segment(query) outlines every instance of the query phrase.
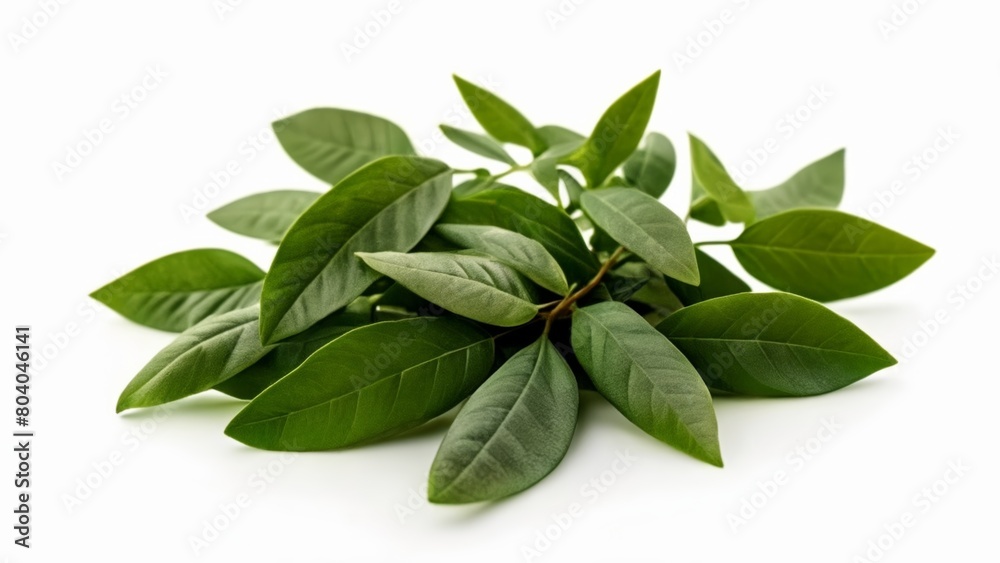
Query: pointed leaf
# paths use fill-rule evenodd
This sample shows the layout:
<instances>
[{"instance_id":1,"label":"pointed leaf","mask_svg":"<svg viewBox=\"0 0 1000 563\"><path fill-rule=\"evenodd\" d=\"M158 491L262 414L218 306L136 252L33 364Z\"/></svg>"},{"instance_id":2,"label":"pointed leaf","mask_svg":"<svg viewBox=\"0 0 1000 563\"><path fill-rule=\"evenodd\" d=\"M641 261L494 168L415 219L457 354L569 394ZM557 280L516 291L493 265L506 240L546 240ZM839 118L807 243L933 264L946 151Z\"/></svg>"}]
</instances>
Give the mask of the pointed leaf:
<instances>
[{"instance_id":1,"label":"pointed leaf","mask_svg":"<svg viewBox=\"0 0 1000 563\"><path fill-rule=\"evenodd\" d=\"M495 180L489 176L478 176L465 181L455 186L452 192L452 197L459 198L469 197L483 191L486 191L498 187L511 187Z\"/></svg>"},{"instance_id":2,"label":"pointed leaf","mask_svg":"<svg viewBox=\"0 0 1000 563\"><path fill-rule=\"evenodd\" d=\"M117 404L117 412L133 408L159 405L207 390L233 376L262 358L273 347L261 345L258 336L258 307L252 306L208 318L187 330L160 352L135 376L122 393Z\"/></svg>"},{"instance_id":3,"label":"pointed leaf","mask_svg":"<svg viewBox=\"0 0 1000 563\"><path fill-rule=\"evenodd\" d=\"M665 281L670 289L684 305L692 305L713 298L751 291L750 286L720 263L700 249L696 248L695 253L701 280L699 286L692 285L670 278Z\"/></svg>"},{"instance_id":4,"label":"pointed leaf","mask_svg":"<svg viewBox=\"0 0 1000 563\"><path fill-rule=\"evenodd\" d=\"M579 146L586 138L586 137L576 132L561 126L553 125L546 125L537 128L537 132L549 147L572 142L576 142Z\"/></svg>"},{"instance_id":5,"label":"pointed leaf","mask_svg":"<svg viewBox=\"0 0 1000 563\"><path fill-rule=\"evenodd\" d=\"M662 274L642 262L625 262L605 276L603 284L608 291L608 295L614 300L624 302L628 301L644 287L657 277L662 278Z\"/></svg>"},{"instance_id":6,"label":"pointed leaf","mask_svg":"<svg viewBox=\"0 0 1000 563\"><path fill-rule=\"evenodd\" d=\"M475 118L489 135L502 142L511 143L526 147L536 155L542 153L548 146L530 122L519 112L509 104L494 94L480 87L457 76L453 76L463 98Z\"/></svg>"},{"instance_id":7,"label":"pointed leaf","mask_svg":"<svg viewBox=\"0 0 1000 563\"><path fill-rule=\"evenodd\" d=\"M764 396L805 396L825 393L844 387L897 362L893 357L856 326L818 303L787 293L748 293L708 300L680 310L658 325L657 329L684 353L701 374L709 387L730 393Z\"/></svg>"},{"instance_id":8,"label":"pointed leaf","mask_svg":"<svg viewBox=\"0 0 1000 563\"><path fill-rule=\"evenodd\" d=\"M550 193L558 204L562 204L558 186L559 174L558 164L581 147L579 142L574 141L564 144L552 146L536 158L530 165L530 171L535 180Z\"/></svg>"},{"instance_id":9,"label":"pointed leaf","mask_svg":"<svg viewBox=\"0 0 1000 563\"><path fill-rule=\"evenodd\" d=\"M841 149L805 167L783 183L770 189L748 192L756 211L755 220L760 220L791 209L810 207L836 208L840 203L843 195L845 179L844 161L845 151Z\"/></svg>"},{"instance_id":10,"label":"pointed leaf","mask_svg":"<svg viewBox=\"0 0 1000 563\"><path fill-rule=\"evenodd\" d=\"M628 185L636 187L657 199L664 194L672 179L676 168L676 154L673 145L667 137L658 133L650 133L646 138L644 146L632 154L625 163L623 167L624 177Z\"/></svg>"},{"instance_id":11,"label":"pointed leaf","mask_svg":"<svg viewBox=\"0 0 1000 563\"><path fill-rule=\"evenodd\" d=\"M770 286L821 301L831 301L865 294L890 285L910 274L934 254L934 250L897 232L840 211L815 209L786 211L751 225L735 240L729 243L738 259L748 273Z\"/></svg>"},{"instance_id":12,"label":"pointed leaf","mask_svg":"<svg viewBox=\"0 0 1000 563\"><path fill-rule=\"evenodd\" d=\"M600 392L627 418L650 435L699 459L721 467L722 461L718 440L717 424L710 394L699 374L679 350L627 305L617 302L605 302L576 309L572 321L572 345L578 359Z\"/></svg>"},{"instance_id":13,"label":"pointed leaf","mask_svg":"<svg viewBox=\"0 0 1000 563\"><path fill-rule=\"evenodd\" d=\"M322 194L315 192L296 190L279 190L251 195L232 202L207 214L208 218L221 227L241 235L273 242L279 241L295 220Z\"/></svg>"},{"instance_id":14,"label":"pointed leaf","mask_svg":"<svg viewBox=\"0 0 1000 563\"><path fill-rule=\"evenodd\" d=\"M590 281L600 267L584 241L580 232L571 218L563 211L537 198L518 189L501 187L461 199L452 199L440 219L440 223L491 225L517 232L542 244L559 263L570 283Z\"/></svg>"},{"instance_id":15,"label":"pointed leaf","mask_svg":"<svg viewBox=\"0 0 1000 563\"><path fill-rule=\"evenodd\" d=\"M230 251L216 249L196 249L168 255L141 266L92 293L91 297L106 305L128 319L148 327L174 332L181 332L209 317L249 306L259 301L264 271L245 258Z\"/></svg>"},{"instance_id":16,"label":"pointed leaf","mask_svg":"<svg viewBox=\"0 0 1000 563\"><path fill-rule=\"evenodd\" d=\"M512 165L517 165L516 161L509 155L503 147L491 138L481 134L460 129L446 125L440 125L440 128L446 137L456 144L478 155Z\"/></svg>"},{"instance_id":17,"label":"pointed leaf","mask_svg":"<svg viewBox=\"0 0 1000 563\"><path fill-rule=\"evenodd\" d=\"M587 141L567 159L567 163L580 169L587 181L589 188L599 186L610 174L632 154L640 143L651 115L657 92L660 75L657 71L613 103L601 117Z\"/></svg>"},{"instance_id":18,"label":"pointed leaf","mask_svg":"<svg viewBox=\"0 0 1000 563\"><path fill-rule=\"evenodd\" d=\"M577 179L568 172L564 170L557 170L558 177L566 188L566 190L569 200L570 205L567 207L567 211L578 207L580 197L585 190L583 186L577 181Z\"/></svg>"},{"instance_id":19,"label":"pointed leaf","mask_svg":"<svg viewBox=\"0 0 1000 563\"><path fill-rule=\"evenodd\" d=\"M547 337L543 337L513 356L477 390L462 409L444 439L431 467L427 495L431 502L453 504L492 500L523 491L541 480L559 464L568 449L575 429L579 399L577 384L572 370Z\"/></svg>"},{"instance_id":20,"label":"pointed leaf","mask_svg":"<svg viewBox=\"0 0 1000 563\"><path fill-rule=\"evenodd\" d=\"M353 329L370 323L372 314L372 299L362 297L343 310L337 312L317 323L305 331L279 343L263 357L237 374L214 386L214 389L240 399L249 400L260 394L263 390L295 369L313 353L333 340Z\"/></svg>"},{"instance_id":21,"label":"pointed leaf","mask_svg":"<svg viewBox=\"0 0 1000 563\"><path fill-rule=\"evenodd\" d=\"M627 262L616 269L613 273L616 277L639 279L646 281L631 295L627 296L629 300L649 305L657 309L671 312L681 309L684 305L670 288L663 274L644 263ZM625 299L616 299L622 301Z\"/></svg>"},{"instance_id":22,"label":"pointed leaf","mask_svg":"<svg viewBox=\"0 0 1000 563\"><path fill-rule=\"evenodd\" d=\"M727 221L723 215L717 202L704 194L704 190L695 187L693 191L701 191L703 195L696 200L692 202L689 212L690 218L694 219L707 224L715 226L722 226L726 225Z\"/></svg>"},{"instance_id":23,"label":"pointed leaf","mask_svg":"<svg viewBox=\"0 0 1000 563\"><path fill-rule=\"evenodd\" d=\"M351 302L379 277L355 256L355 252L385 250L406 251L414 247L429 230L448 201L451 188L451 170L438 161L416 157L395 156L381 159L357 171L318 199L293 225L283 238L265 281L262 295L261 338L266 343L280 340L301 332L316 322Z\"/></svg>"},{"instance_id":24,"label":"pointed leaf","mask_svg":"<svg viewBox=\"0 0 1000 563\"><path fill-rule=\"evenodd\" d=\"M226 434L248 445L263 449L305 451L334 449L383 438L415 427L446 412L472 393L488 375L493 361L493 339L486 332L465 321L450 317L421 317L373 324L349 332L314 353L302 365L257 396L227 425Z\"/></svg>"},{"instance_id":25,"label":"pointed leaf","mask_svg":"<svg viewBox=\"0 0 1000 563\"><path fill-rule=\"evenodd\" d=\"M413 146L404 131L392 122L376 116L348 110L332 108L315 108L298 113L272 123L277 138L288 155L304 169L318 178L333 185L364 165L385 156L414 154Z\"/></svg>"},{"instance_id":26,"label":"pointed leaf","mask_svg":"<svg viewBox=\"0 0 1000 563\"><path fill-rule=\"evenodd\" d=\"M526 323L536 316L538 308L534 303L536 297L528 281L514 270L486 256L445 253L419 253L377 252L379 253L357 253L369 267L395 280L414 293L454 313L485 323L500 326L516 326Z\"/></svg>"},{"instance_id":27,"label":"pointed leaf","mask_svg":"<svg viewBox=\"0 0 1000 563\"><path fill-rule=\"evenodd\" d=\"M692 202L692 217L701 220L700 214L696 215L696 207L713 203L717 204L719 212L724 219L730 222L745 223L753 221L755 213L753 205L749 197L732 179L716 155L698 138L693 135L689 135L693 181ZM708 211L709 219L717 215L713 212Z\"/></svg>"},{"instance_id":28,"label":"pointed leaf","mask_svg":"<svg viewBox=\"0 0 1000 563\"><path fill-rule=\"evenodd\" d=\"M651 196L638 190L627 188L609 188L585 192L581 197L581 206L594 223L616 241L657 269L670 277L693 284L699 283L699 276L693 244L682 220Z\"/></svg>"},{"instance_id":29,"label":"pointed leaf","mask_svg":"<svg viewBox=\"0 0 1000 563\"><path fill-rule=\"evenodd\" d=\"M461 246L488 254L500 262L514 269L544 288L561 295L567 294L569 289L566 279L558 263L541 244L518 233L497 227L489 226L440 224L435 229L437 233Z\"/></svg>"}]
</instances>

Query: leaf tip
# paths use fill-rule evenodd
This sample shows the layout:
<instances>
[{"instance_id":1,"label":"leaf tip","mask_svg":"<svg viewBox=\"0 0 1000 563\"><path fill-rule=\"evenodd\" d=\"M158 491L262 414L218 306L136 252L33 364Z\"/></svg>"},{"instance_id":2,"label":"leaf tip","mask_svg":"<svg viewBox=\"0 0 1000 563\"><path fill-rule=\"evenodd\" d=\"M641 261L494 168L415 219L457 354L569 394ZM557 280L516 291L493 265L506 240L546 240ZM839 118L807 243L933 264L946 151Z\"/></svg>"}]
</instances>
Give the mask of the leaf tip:
<instances>
[{"instance_id":1,"label":"leaf tip","mask_svg":"<svg viewBox=\"0 0 1000 563\"><path fill-rule=\"evenodd\" d=\"M208 212L205 216L211 221L219 226L218 213L221 208L218 208Z\"/></svg>"},{"instance_id":2,"label":"leaf tip","mask_svg":"<svg viewBox=\"0 0 1000 563\"><path fill-rule=\"evenodd\" d=\"M259 326L259 338L262 346L269 346L274 344L282 338L275 334L277 326L265 319L271 318L265 316L262 308Z\"/></svg>"},{"instance_id":3,"label":"leaf tip","mask_svg":"<svg viewBox=\"0 0 1000 563\"><path fill-rule=\"evenodd\" d=\"M701 279L699 270L696 259L692 255L692 262L687 268L687 280L679 280L684 282L697 287L700 286Z\"/></svg>"},{"instance_id":4,"label":"leaf tip","mask_svg":"<svg viewBox=\"0 0 1000 563\"><path fill-rule=\"evenodd\" d=\"M133 408L137 406L137 405L132 404L131 399L132 395L126 389L120 396L116 404L116 414L119 414L124 411Z\"/></svg>"},{"instance_id":5,"label":"leaf tip","mask_svg":"<svg viewBox=\"0 0 1000 563\"><path fill-rule=\"evenodd\" d=\"M427 501L434 504L448 504L447 500L442 497L433 472L428 476L427 487Z\"/></svg>"},{"instance_id":6,"label":"leaf tip","mask_svg":"<svg viewBox=\"0 0 1000 563\"><path fill-rule=\"evenodd\" d=\"M243 427L242 419L247 407L244 407L227 425L224 429L224 434L228 437L251 447L255 447L255 445L249 441L247 436L241 431Z\"/></svg>"},{"instance_id":7,"label":"leaf tip","mask_svg":"<svg viewBox=\"0 0 1000 563\"><path fill-rule=\"evenodd\" d=\"M432 471L428 479L427 496L428 502L439 505L452 505L467 504L482 501L487 499L469 497L456 493L449 487L437 482Z\"/></svg>"},{"instance_id":8,"label":"leaf tip","mask_svg":"<svg viewBox=\"0 0 1000 563\"><path fill-rule=\"evenodd\" d=\"M694 456L698 459L716 467L722 468L724 467L724 463L718 442L717 441L708 448L702 447L699 452Z\"/></svg>"},{"instance_id":9,"label":"leaf tip","mask_svg":"<svg viewBox=\"0 0 1000 563\"><path fill-rule=\"evenodd\" d=\"M375 253L365 252L355 252L354 255L365 263L366 265L371 266L372 262Z\"/></svg>"}]
</instances>

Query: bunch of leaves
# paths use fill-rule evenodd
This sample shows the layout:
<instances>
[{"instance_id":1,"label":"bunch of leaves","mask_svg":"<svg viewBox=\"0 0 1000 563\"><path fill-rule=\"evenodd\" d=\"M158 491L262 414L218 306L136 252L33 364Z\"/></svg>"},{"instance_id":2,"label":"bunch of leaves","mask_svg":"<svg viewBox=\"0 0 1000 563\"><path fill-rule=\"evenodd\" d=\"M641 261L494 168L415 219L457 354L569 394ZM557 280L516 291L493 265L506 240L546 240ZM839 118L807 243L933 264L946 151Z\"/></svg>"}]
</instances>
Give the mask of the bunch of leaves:
<instances>
[{"instance_id":1,"label":"bunch of leaves","mask_svg":"<svg viewBox=\"0 0 1000 563\"><path fill-rule=\"evenodd\" d=\"M198 249L173 254L144 265L94 293L94 297L140 325L182 333L135 376L118 400L118 410L158 405L214 389L248 402L224 431L249 446L273 450L328 450L367 443L410 430L464 403L444 439L429 471L429 499L442 504L496 499L527 489L552 471L562 459L575 432L580 388L597 391L638 428L668 445L718 467L723 465L712 395L804 397L840 389L895 363L894 358L855 325L820 304L876 291L910 274L934 253L930 248L894 231L835 210L844 190L844 150L822 158L771 189L748 191L737 184L705 142L691 135L692 200L685 220L658 201L673 180L677 153L666 135L646 132L660 80L656 72L609 106L587 137L556 125L537 126L498 96L456 76L459 91L485 134L442 125L443 134L465 149L506 166L499 172L457 169L417 154L403 129L380 117L335 108L310 109L273 124L285 152L300 166L333 187L323 193L287 189L252 195L210 213L208 218L230 231L278 244L268 272L226 249ZM691 219L714 225L743 224L742 233L731 241L693 244L686 225ZM728 245L747 274L780 291L760 293L699 247L707 244ZM550 194L549 201L501 181L514 172L525 172ZM525 147L531 162L517 162L507 146Z\"/></svg>"}]
</instances>

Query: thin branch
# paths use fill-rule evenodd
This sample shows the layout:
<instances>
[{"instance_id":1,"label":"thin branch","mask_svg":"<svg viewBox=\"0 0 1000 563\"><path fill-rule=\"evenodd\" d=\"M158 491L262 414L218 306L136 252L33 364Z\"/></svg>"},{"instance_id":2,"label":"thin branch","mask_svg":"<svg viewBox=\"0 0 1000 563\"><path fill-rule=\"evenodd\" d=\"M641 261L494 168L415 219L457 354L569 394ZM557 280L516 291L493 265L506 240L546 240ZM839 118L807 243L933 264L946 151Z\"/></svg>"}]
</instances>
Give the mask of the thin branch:
<instances>
[{"instance_id":1,"label":"thin branch","mask_svg":"<svg viewBox=\"0 0 1000 563\"><path fill-rule=\"evenodd\" d=\"M572 307L575 302L584 297L591 291L600 284L603 278L618 261L625 248L620 246L615 251L602 266L599 271L590 282L579 290L569 295L565 298L551 311L545 315L546 319L546 325L544 330L544 334L548 334L551 328L553 321Z\"/></svg>"}]
</instances>

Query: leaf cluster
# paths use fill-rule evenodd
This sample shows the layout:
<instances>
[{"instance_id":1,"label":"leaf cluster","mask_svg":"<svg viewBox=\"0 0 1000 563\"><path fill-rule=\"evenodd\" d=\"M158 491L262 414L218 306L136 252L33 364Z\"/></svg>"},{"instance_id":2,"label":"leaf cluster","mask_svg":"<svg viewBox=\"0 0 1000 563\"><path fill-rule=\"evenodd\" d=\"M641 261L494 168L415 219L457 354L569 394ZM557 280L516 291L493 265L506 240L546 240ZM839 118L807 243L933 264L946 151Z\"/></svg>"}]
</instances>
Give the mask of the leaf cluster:
<instances>
[{"instance_id":1,"label":"leaf cluster","mask_svg":"<svg viewBox=\"0 0 1000 563\"><path fill-rule=\"evenodd\" d=\"M831 392L896 363L893 357L855 325L820 304L880 290L910 274L934 254L932 249L899 233L836 210L844 190L844 150L819 159L774 188L750 191L737 184L704 141L690 135L692 203L684 220L658 201L673 181L678 155L667 136L647 130L660 78L657 72L612 103L586 136L556 125L537 125L493 93L456 76L457 87L483 132L441 126L450 141L505 168L461 170L416 154L404 130L386 119L352 111L319 107L277 121L273 129L291 160L332 187L323 193L287 189L247 196L210 213L208 218L231 232L278 244L267 273L239 255L220 249L194 249L157 259L94 292L92 296L136 323L181 334L134 377L118 400L118 410L158 405L212 389L249 401L228 425L226 435L258 449L307 451L345 448L397 435L442 415L465 401L432 463L427 494L434 503L463 503L496 499L522 491L545 477L564 457L575 431L580 388L597 391L639 429L682 452L719 467L723 465L713 394L795 398ZM731 241L694 244L687 228L690 219L713 225L742 224L742 233ZM744 280L701 249L708 244L729 246L746 273L778 291L754 293ZM502 181L513 173L527 173L549 194L548 201ZM526 148L532 158L520 163L507 151L510 144Z\"/></svg>"}]
</instances>

